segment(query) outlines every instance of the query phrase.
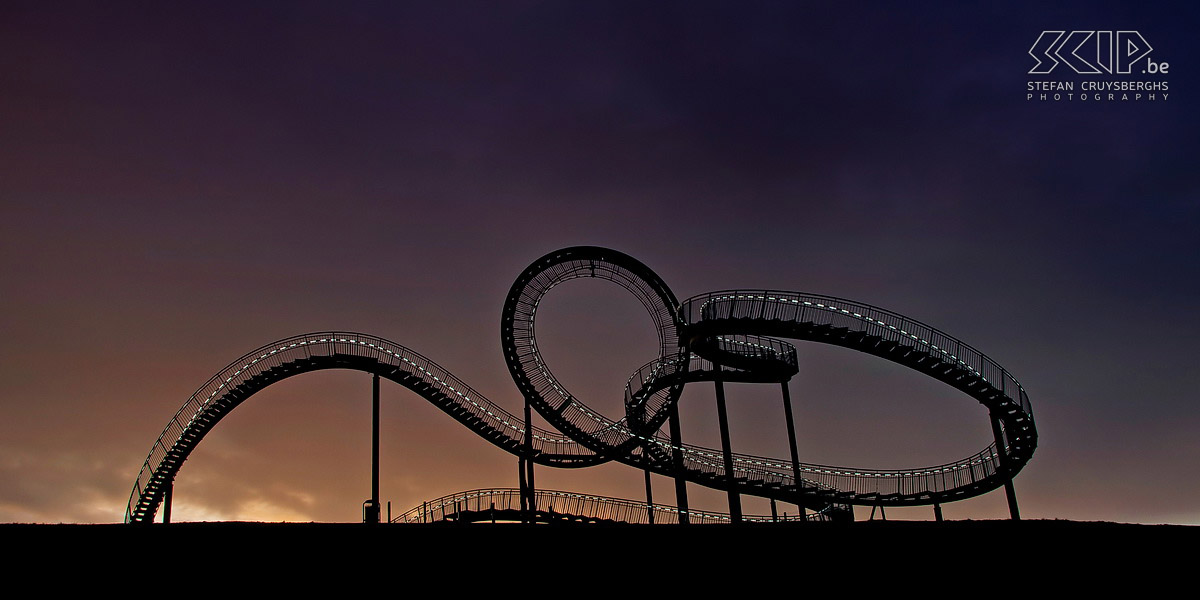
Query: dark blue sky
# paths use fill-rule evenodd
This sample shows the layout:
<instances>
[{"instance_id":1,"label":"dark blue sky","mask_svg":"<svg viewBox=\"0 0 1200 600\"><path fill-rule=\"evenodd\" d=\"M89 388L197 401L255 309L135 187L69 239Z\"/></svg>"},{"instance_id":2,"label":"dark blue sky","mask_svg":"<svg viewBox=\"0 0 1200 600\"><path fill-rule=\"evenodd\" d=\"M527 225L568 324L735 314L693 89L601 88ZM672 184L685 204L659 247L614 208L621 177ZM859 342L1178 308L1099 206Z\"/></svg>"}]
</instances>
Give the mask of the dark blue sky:
<instances>
[{"instance_id":1,"label":"dark blue sky","mask_svg":"<svg viewBox=\"0 0 1200 600\"><path fill-rule=\"evenodd\" d=\"M332 327L374 333L419 350L513 411L519 406L496 339L500 308L511 280L533 259L559 246L590 244L618 248L653 267L681 296L740 286L798 290L854 298L921 319L979 347L1022 379L1034 404L1042 445L1016 483L1024 514L1033 517L1200 523L1200 412L1196 400L1198 212L1195 6L1176 3L941 4L645 3L209 4L5 4L0 17L0 520L118 520L138 466L162 425L195 388L237 355L287 335ZM230 416L180 472L177 517L354 520L366 491L364 381L345 374L316 374L274 387ZM962 458L989 443L983 409L961 394L870 357L804 346L805 365L792 390L802 400L802 459L865 467L910 467ZM612 413L628 373L654 356L652 331L635 300L595 282L581 282L546 300L546 356L581 398ZM384 497L401 506L470 487L515 485L515 462L396 387L385 432L396 462L385 466ZM1027 80L1143 80L1141 76L1030 75L1030 47L1043 29L1138 30L1170 68L1166 101L1027 101ZM787 456L771 394L739 385L733 410L735 450ZM590 473L545 473L544 484L637 498L642 475L619 466ZM710 390L689 390L684 409L689 438L715 444ZM946 508L951 518L1002 516L1003 499L994 494Z\"/></svg>"}]
</instances>

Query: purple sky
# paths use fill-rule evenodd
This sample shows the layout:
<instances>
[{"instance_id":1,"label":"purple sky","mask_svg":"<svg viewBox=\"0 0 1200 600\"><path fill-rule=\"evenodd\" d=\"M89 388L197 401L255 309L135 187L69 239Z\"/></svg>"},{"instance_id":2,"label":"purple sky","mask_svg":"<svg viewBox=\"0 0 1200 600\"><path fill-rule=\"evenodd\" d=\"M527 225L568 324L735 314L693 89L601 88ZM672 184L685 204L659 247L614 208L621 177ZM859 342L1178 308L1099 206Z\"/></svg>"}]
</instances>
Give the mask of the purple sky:
<instances>
[{"instance_id":1,"label":"purple sky","mask_svg":"<svg viewBox=\"0 0 1200 600\"><path fill-rule=\"evenodd\" d=\"M292 334L329 329L369 332L418 350L515 413L521 404L499 351L499 313L511 280L534 259L558 247L586 244L621 249L656 270L681 298L718 288L759 287L823 293L868 302L925 321L980 348L1023 381L1034 405L1041 445L1015 483L1024 517L1200 523L1200 371L1196 367L1199 235L1196 7L1092 2L1061 6L805 5L798 3L456 3L452 8L344 3L141 5L110 3L46 6L35 2L0 9L0 521L120 521L136 471L165 422L200 384L242 353ZM178 474L175 519L357 520L369 489L370 377L362 373L323 372L286 380L253 397L214 429ZM801 344L801 373L791 383L799 414L801 460L861 467L915 467L963 458L990 442L985 410L967 396L907 369L843 349ZM650 320L633 297L604 282L578 281L552 292L538 316L539 342L550 364L577 396L610 415L618 415L625 378L657 353ZM382 496L398 511L456 490L516 485L516 459L479 439L408 390L385 384ZM1167 101L1026 101L1027 80L1140 80L1144 77L1031 76L1029 49L1043 29L1138 30L1171 67ZM787 457L777 390L744 385L729 389L734 450ZM619 465L580 471L538 470L541 487L639 498L643 474ZM711 385L688 387L682 407L686 440L719 447ZM948 518L1004 517L1002 492L944 507ZM723 494L693 487L694 506L723 510ZM656 500L671 500L672 486L656 476ZM931 519L931 509L913 509L896 516ZM746 500L747 512L768 512L765 501Z\"/></svg>"}]
</instances>

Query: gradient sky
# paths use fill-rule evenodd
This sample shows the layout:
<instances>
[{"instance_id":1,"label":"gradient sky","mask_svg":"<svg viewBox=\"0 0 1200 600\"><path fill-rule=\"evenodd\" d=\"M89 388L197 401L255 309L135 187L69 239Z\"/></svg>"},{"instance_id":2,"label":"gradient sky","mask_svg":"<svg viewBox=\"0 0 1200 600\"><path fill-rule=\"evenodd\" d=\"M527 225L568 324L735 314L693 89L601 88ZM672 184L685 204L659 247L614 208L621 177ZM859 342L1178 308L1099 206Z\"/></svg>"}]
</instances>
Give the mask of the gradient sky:
<instances>
[{"instance_id":1,"label":"gradient sky","mask_svg":"<svg viewBox=\"0 0 1200 600\"><path fill-rule=\"evenodd\" d=\"M108 522L121 520L134 478L161 427L200 384L244 352L295 333L333 329L373 333L417 350L515 412L521 403L502 360L498 335L501 305L514 277L535 258L564 245L603 245L631 254L658 272L681 298L718 288L759 287L823 293L872 303L927 322L982 349L1021 380L1033 401L1041 445L1015 483L1024 517L1200 524L1200 371L1196 366L1200 199L1196 8L1193 3L920 3L688 2L262 3L129 4L3 3L0 25L0 521ZM289 379L258 394L224 419L180 470L174 518L357 521L369 492L370 376L355 372L322 372ZM863 467L916 467L963 458L990 443L985 410L965 395L905 368L843 349L802 344L800 374L793 380L802 461ZM615 416L626 377L657 353L650 320L633 297L602 281L575 281L552 292L538 315L539 342L549 363L577 397ZM516 487L516 459L479 439L410 391L384 384L382 497L396 513L437 496L475 487ZM1171 68L1169 101L1032 103L1024 98L1032 42L1051 29L1139 30ZM787 457L777 390L737 384L729 389L734 450ZM639 498L643 474L612 464L583 471L538 469L540 487ZM682 402L685 440L719 447L711 386L690 386ZM1005 517L1001 492L944 507L948 519ZM723 494L692 486L694 507L724 509ZM672 500L670 483L655 476L656 500ZM931 519L930 509L911 509L895 516ZM769 512L765 501L746 500L747 512Z\"/></svg>"}]
</instances>

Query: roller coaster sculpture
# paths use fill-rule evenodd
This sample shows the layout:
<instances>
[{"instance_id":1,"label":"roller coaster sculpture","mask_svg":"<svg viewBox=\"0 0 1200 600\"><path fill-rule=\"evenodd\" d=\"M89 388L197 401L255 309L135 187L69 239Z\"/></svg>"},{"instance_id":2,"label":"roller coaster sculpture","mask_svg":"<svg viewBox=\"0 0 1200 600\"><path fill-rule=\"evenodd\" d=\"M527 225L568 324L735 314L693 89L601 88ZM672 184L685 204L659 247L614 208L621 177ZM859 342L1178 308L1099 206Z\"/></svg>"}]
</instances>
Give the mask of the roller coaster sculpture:
<instances>
[{"instance_id":1,"label":"roller coaster sculpture","mask_svg":"<svg viewBox=\"0 0 1200 600\"><path fill-rule=\"evenodd\" d=\"M887 310L839 298L787 291L733 290L705 293L679 302L664 281L635 258L601 247L570 247L547 254L523 271L510 289L502 311L501 338L505 361L525 403L522 417L508 412L432 361L406 347L376 336L343 332L306 333L269 344L239 358L202 385L173 416L151 448L131 491L125 522L151 522L162 505L169 512L174 479L181 465L210 429L239 404L267 386L294 375L324 369L353 369L374 374L377 401L379 377L391 380L420 395L484 439L519 458L519 490L474 490L428 502L394 520L405 522L521 515L523 520L540 520L556 516L648 522L673 518L681 522L739 522L765 519L740 514L741 493L802 506L800 519L853 520L851 505L879 507L933 505L940 520L940 503L970 498L1004 486L1012 518L1019 519L1012 479L1031 458L1038 440L1027 392L1011 374L980 351L936 329ZM906 470L871 470L808 464L798 461L788 382L798 369L795 347L779 338L837 345L881 357L944 382L982 403L989 410L994 442L974 455L942 465ZM614 420L588 407L558 381L538 352L534 326L538 305L551 287L584 276L611 281L632 293L648 311L659 334L660 356L631 375L624 390L625 415ZM730 449L723 388L725 382L781 384L791 445L791 460L736 454ZM675 479L676 507L560 492L534 491L533 465L579 468L617 461L646 471L648 494L650 472ZM722 436L720 451L686 444L681 441L677 404L686 383L714 381ZM727 491L731 510L728 515L688 510L687 482ZM536 410L555 431L533 426L530 409Z\"/></svg>"}]
</instances>

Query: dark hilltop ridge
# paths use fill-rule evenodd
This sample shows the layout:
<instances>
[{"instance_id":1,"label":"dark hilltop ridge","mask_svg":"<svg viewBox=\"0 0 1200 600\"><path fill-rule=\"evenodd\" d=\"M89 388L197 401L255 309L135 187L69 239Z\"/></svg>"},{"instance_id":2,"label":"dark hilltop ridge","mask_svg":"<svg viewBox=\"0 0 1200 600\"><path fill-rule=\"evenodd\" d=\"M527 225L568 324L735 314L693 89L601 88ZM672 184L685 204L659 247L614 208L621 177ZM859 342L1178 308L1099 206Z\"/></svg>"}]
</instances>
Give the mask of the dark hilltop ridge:
<instances>
[{"instance_id":1,"label":"dark hilltop ridge","mask_svg":"<svg viewBox=\"0 0 1200 600\"><path fill-rule=\"evenodd\" d=\"M220 555L237 556L263 567L286 567L299 561L352 568L360 559L364 565L383 564L394 560L438 557L429 568L450 569L459 561L489 560L498 568L519 566L526 557L567 559L584 555L595 564L617 567L633 565L695 569L697 564L728 565L762 564L785 566L795 561L847 574L864 565L960 568L1014 560L1031 566L1046 565L1065 557L1100 565L1119 560L1162 562L1182 557L1178 548L1193 548L1200 539L1200 526L1148 525L1056 520L891 521L845 523L792 523L729 525L542 524L411 524L210 522L139 525L113 524L0 524L0 537L8 547L25 549L17 560L36 567L51 555L57 560L77 560L102 569L169 555L172 560L198 560Z\"/></svg>"}]
</instances>

